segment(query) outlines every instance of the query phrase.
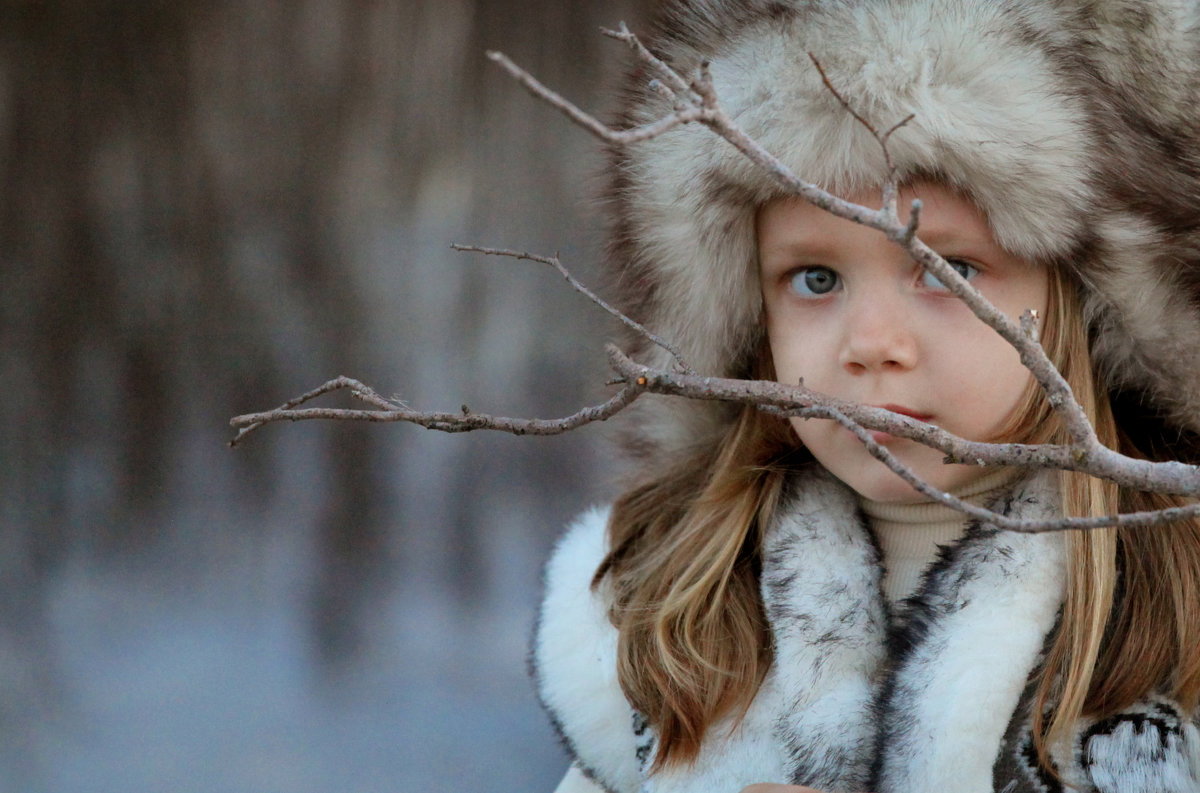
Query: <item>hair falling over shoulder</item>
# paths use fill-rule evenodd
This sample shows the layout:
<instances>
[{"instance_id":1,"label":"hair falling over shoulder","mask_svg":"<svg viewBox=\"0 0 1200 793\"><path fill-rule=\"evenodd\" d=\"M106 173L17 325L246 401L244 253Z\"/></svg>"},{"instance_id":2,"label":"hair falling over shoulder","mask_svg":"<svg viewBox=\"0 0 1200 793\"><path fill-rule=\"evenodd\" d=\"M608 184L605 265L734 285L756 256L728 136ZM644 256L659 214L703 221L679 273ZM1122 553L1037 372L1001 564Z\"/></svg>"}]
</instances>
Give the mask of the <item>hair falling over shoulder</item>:
<instances>
[{"instance_id":1,"label":"hair falling over shoulder","mask_svg":"<svg viewBox=\"0 0 1200 793\"><path fill-rule=\"evenodd\" d=\"M596 574L593 585L610 587L612 602L610 618L619 631L618 676L627 699L655 728L659 742L654 768L695 759L707 730L725 715L739 716L749 707L772 661L771 637L758 587L761 532L781 498L786 473L797 453L785 422L747 406L714 448L702 450L648 482L632 489L615 503L609 525L611 550Z\"/></svg>"},{"instance_id":2,"label":"hair falling over shoulder","mask_svg":"<svg viewBox=\"0 0 1200 793\"><path fill-rule=\"evenodd\" d=\"M1067 532L1068 577L1060 627L1044 662L1033 709L1034 736L1040 762L1049 769L1049 748L1066 736L1074 722L1082 716L1101 718L1127 707L1151 693L1166 693L1190 711L1200 702L1200 521L1193 519L1151 528L1116 528ZM1108 393L1102 388L1090 355L1075 354L1090 349L1075 282L1052 268L1049 316L1042 342L1092 422L1100 442L1129 456L1145 456L1137 441L1118 424ZM1082 517L1160 509L1191 503L1185 498L1130 490L1076 472L1061 472L1063 513ZM1033 390L1012 435L1032 443L1063 443L1069 438L1039 390Z\"/></svg>"}]
</instances>

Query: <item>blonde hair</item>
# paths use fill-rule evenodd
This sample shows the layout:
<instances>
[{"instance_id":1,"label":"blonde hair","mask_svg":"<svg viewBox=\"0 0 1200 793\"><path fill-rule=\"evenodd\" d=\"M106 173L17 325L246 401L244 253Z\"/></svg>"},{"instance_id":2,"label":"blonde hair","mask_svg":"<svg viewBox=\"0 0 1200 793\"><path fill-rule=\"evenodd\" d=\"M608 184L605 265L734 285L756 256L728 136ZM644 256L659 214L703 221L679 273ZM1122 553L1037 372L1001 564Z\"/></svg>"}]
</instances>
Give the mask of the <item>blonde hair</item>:
<instances>
[{"instance_id":1,"label":"blonde hair","mask_svg":"<svg viewBox=\"0 0 1200 793\"><path fill-rule=\"evenodd\" d=\"M613 600L609 617L618 630L618 678L628 701L656 728L658 747L654 768L694 759L709 726L728 713L744 713L751 703L772 661L771 635L758 587L760 535L778 506L788 462L797 452L782 420L769 418L752 406L745 406L715 450L703 449L651 481L631 490L615 502L609 524L610 552L597 571L594 584L609 578Z\"/></svg>"},{"instance_id":2,"label":"blonde hair","mask_svg":"<svg viewBox=\"0 0 1200 793\"><path fill-rule=\"evenodd\" d=\"M626 493L615 503L609 525L610 551L594 577L594 586L607 579L612 595L610 619L619 632L618 677L628 701L655 727L658 741L654 770L695 759L707 730L723 716L740 717L750 705L772 661L771 636L758 586L762 533L777 509L787 473L808 460L785 422L746 405L722 438ZM1068 553L1067 591L1061 622L1044 661L1034 703L1034 739L1041 764L1052 771L1048 748L1068 734L1081 715L1103 717L1162 687L1186 708L1195 707L1200 692L1200 523L1194 520L1167 529L1071 531L1066 534ZM1048 353L1066 377L1105 444L1135 453L1130 440L1119 433L1108 398L1092 368L1083 317L1074 280L1051 268L1049 300L1041 338ZM1180 499L1123 491L1110 483L1073 472L1061 472L1063 511L1070 516L1094 516L1182 503ZM1033 381L1001 437L1033 443L1064 442L1066 431Z\"/></svg>"}]
</instances>

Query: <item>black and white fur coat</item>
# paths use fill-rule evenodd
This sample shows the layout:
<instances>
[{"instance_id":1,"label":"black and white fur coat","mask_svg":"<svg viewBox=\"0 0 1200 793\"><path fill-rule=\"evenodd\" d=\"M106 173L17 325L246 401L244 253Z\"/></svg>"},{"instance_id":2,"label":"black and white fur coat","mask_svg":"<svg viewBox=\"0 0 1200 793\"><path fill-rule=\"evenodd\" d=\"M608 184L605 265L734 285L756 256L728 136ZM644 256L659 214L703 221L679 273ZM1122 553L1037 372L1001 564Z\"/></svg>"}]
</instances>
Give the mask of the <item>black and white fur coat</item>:
<instances>
[{"instance_id":1,"label":"black and white fur coat","mask_svg":"<svg viewBox=\"0 0 1200 793\"><path fill-rule=\"evenodd\" d=\"M1039 771L1029 731L1029 681L1061 607L1065 566L1061 535L1028 535L972 529L929 570L918 593L889 614L881 590L877 546L858 513L856 496L816 467L798 477L764 542L761 590L776 649L774 664L743 721L734 730L721 723L710 729L696 764L646 775L655 752L653 731L628 705L616 680L616 631L607 619L604 589L591 590L590 581L605 552L605 509L586 514L565 534L550 563L533 657L539 694L576 763L599 786L614 793L734 793L755 782L790 782L828 791L892 793L1061 793L1074 787L1082 793L1194 793L1200 790L1200 728L1169 699L1154 697L1104 721L1081 720L1068 743L1051 749L1061 782ZM1019 484L996 506L1006 514L1030 518L1054 515L1058 504L1048 476L1036 476Z\"/></svg>"}]
</instances>

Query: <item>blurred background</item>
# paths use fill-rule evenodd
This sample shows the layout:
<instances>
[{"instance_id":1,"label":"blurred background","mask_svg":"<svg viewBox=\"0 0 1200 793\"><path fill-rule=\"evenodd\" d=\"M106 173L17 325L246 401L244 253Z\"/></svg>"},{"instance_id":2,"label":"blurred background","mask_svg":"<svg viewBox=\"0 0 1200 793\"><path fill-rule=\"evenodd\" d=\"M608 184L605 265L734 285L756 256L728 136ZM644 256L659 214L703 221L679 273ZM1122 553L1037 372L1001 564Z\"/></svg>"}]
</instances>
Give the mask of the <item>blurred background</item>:
<instances>
[{"instance_id":1,"label":"blurred background","mask_svg":"<svg viewBox=\"0 0 1200 793\"><path fill-rule=\"evenodd\" d=\"M420 408L552 417L604 398L606 318L542 265L452 252L452 241L560 254L582 280L598 283L599 222L593 202L603 165L594 141L512 83L482 53L498 48L583 106L603 112L627 53L597 28L644 21L647 3L630 0L0 0L0 673L0 793L143 791L551 791L567 762L537 706L524 666L545 556L565 521L589 504L612 496L613 452L600 425L548 440L491 434L445 435L410 426L307 423L269 426L230 451L230 416L269 408L343 373Z\"/></svg>"}]
</instances>

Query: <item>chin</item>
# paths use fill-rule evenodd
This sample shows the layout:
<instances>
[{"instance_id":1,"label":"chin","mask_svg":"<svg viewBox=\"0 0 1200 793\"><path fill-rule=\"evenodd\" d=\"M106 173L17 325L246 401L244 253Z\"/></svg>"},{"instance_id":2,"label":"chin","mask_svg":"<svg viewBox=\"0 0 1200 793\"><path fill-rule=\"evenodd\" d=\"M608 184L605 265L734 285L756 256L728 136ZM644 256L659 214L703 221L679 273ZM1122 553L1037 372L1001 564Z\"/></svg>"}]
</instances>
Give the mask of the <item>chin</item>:
<instances>
[{"instance_id":1,"label":"chin","mask_svg":"<svg viewBox=\"0 0 1200 793\"><path fill-rule=\"evenodd\" d=\"M893 474L884 479L851 484L852 489L865 499L885 503L915 503L929 501L928 497L918 491L898 476Z\"/></svg>"},{"instance_id":2,"label":"chin","mask_svg":"<svg viewBox=\"0 0 1200 793\"><path fill-rule=\"evenodd\" d=\"M862 467L843 480L862 497L884 503L914 503L930 501L929 497L916 490L907 482L878 461L871 458ZM977 476L982 469L953 470L963 466L947 466L939 460L932 462L901 459L919 479L932 487L947 493L960 488Z\"/></svg>"}]
</instances>

